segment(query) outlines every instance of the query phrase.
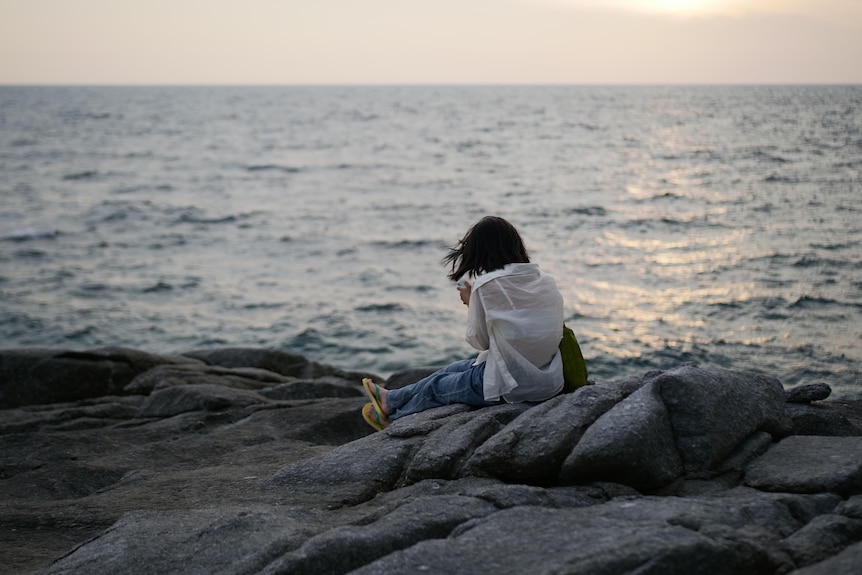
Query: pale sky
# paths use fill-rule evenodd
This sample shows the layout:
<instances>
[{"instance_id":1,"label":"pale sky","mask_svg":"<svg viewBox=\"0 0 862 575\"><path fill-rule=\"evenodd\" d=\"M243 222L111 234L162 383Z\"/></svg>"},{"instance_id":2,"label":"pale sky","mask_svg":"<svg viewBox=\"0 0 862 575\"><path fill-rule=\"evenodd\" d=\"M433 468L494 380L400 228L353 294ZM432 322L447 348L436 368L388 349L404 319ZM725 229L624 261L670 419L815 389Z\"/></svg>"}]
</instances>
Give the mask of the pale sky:
<instances>
[{"instance_id":1,"label":"pale sky","mask_svg":"<svg viewBox=\"0 0 862 575\"><path fill-rule=\"evenodd\" d=\"M862 83L862 0L0 0L0 84L523 84Z\"/></svg>"}]
</instances>

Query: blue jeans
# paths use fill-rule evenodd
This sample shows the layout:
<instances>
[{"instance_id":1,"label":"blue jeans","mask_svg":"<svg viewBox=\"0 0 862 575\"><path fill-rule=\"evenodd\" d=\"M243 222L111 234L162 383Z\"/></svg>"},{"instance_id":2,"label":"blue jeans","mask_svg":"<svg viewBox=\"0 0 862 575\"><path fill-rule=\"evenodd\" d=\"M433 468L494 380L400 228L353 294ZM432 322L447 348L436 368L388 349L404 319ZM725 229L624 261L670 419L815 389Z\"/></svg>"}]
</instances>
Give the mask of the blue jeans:
<instances>
[{"instance_id":1,"label":"blue jeans","mask_svg":"<svg viewBox=\"0 0 862 575\"><path fill-rule=\"evenodd\" d=\"M391 421L404 416L436 407L457 403L480 407L496 405L498 401L489 402L484 399L483 388L484 362L473 367L474 359L468 359L453 363L417 382L399 389L389 390L387 397L387 407L390 413L387 419Z\"/></svg>"}]
</instances>

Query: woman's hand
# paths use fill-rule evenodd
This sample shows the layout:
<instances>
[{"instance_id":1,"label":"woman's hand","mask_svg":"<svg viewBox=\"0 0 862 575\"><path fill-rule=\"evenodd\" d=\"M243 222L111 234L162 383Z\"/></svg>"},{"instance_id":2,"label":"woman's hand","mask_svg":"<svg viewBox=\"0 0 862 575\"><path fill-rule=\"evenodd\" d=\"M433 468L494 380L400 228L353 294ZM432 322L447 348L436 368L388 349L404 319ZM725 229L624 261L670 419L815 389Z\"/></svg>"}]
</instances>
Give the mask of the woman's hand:
<instances>
[{"instance_id":1,"label":"woman's hand","mask_svg":"<svg viewBox=\"0 0 862 575\"><path fill-rule=\"evenodd\" d=\"M457 287L461 300L464 305L469 305L470 295L471 297L472 286L470 283L465 281L466 282L459 283Z\"/></svg>"}]
</instances>

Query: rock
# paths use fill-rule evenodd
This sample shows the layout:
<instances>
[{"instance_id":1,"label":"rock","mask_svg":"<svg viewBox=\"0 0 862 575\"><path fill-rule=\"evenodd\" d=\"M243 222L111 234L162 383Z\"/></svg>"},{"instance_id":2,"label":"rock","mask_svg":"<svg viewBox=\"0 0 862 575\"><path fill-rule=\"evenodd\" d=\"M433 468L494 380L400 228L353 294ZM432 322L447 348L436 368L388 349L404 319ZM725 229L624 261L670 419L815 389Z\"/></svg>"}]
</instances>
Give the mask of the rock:
<instances>
[{"instance_id":1,"label":"rock","mask_svg":"<svg viewBox=\"0 0 862 575\"><path fill-rule=\"evenodd\" d=\"M783 541L784 545L787 549L790 556L797 566L806 566L833 556L855 542L862 540L862 519L856 519L834 514L824 514L816 517Z\"/></svg>"},{"instance_id":2,"label":"rock","mask_svg":"<svg viewBox=\"0 0 862 575\"><path fill-rule=\"evenodd\" d=\"M679 453L687 473L706 473L735 451L739 445L755 432L763 431L777 438L792 433L792 422L785 413L783 387L777 379L757 374L719 369L705 370L692 366L684 366L658 374L654 380L668 413Z\"/></svg>"},{"instance_id":3,"label":"rock","mask_svg":"<svg viewBox=\"0 0 862 575\"><path fill-rule=\"evenodd\" d=\"M846 501L840 504L835 513L856 519L862 519L862 495L853 495Z\"/></svg>"},{"instance_id":4,"label":"rock","mask_svg":"<svg viewBox=\"0 0 862 575\"><path fill-rule=\"evenodd\" d=\"M91 429L119 424L135 418L143 400L143 396L110 396L53 404L48 408L44 406L30 406L18 409L2 410L3 417L0 421L0 435L41 431L67 431Z\"/></svg>"},{"instance_id":5,"label":"rock","mask_svg":"<svg viewBox=\"0 0 862 575\"><path fill-rule=\"evenodd\" d=\"M475 450L491 437L506 427L507 424L524 412L527 406L523 404L508 404L492 410L480 410L479 413L469 412L453 415L447 423L429 434L427 438L413 454L409 463L404 470L403 483L408 484L416 483L427 478L438 478L449 479L465 475L464 470Z\"/></svg>"},{"instance_id":6,"label":"rock","mask_svg":"<svg viewBox=\"0 0 862 575\"><path fill-rule=\"evenodd\" d=\"M674 433L666 408L659 394L659 384L651 381L615 405L592 424L584 433L563 463L559 478L564 482L586 482L601 479L623 483L638 489L652 490L670 483L684 474L683 462L677 449Z\"/></svg>"},{"instance_id":7,"label":"rock","mask_svg":"<svg viewBox=\"0 0 862 575\"><path fill-rule=\"evenodd\" d=\"M821 405L814 406L808 404L788 403L786 410L793 423L794 433L798 435L841 436L857 436L862 435L862 431L856 427L844 416L839 412Z\"/></svg>"},{"instance_id":8,"label":"rock","mask_svg":"<svg viewBox=\"0 0 862 575\"><path fill-rule=\"evenodd\" d=\"M226 566L234 573L256 573L273 558L273 546L285 547L298 546L310 535L305 527L297 523L294 513L269 506L224 506L226 507L176 511L138 511L123 515L112 527L85 545L86 551L74 550L45 571L45 575L54 575L87 573L93 575L123 573L177 573L205 575L224 571ZM129 558L137 558L138 562L130 562Z\"/></svg>"},{"instance_id":9,"label":"rock","mask_svg":"<svg viewBox=\"0 0 862 575\"><path fill-rule=\"evenodd\" d=\"M261 575L274 575L284 573L301 573L311 575L328 575L332 573L345 573L403 549L408 548L422 541L445 538L457 527L466 521L493 513L496 509L492 504L473 497L444 495L433 498L422 498L408 502L376 521L355 526L345 525L310 538L298 549L284 554L261 571Z\"/></svg>"},{"instance_id":10,"label":"rock","mask_svg":"<svg viewBox=\"0 0 862 575\"><path fill-rule=\"evenodd\" d=\"M42 349L18 349L0 350L0 408L4 409L36 404L58 403L115 394L122 394L124 387L138 375L158 365L187 363L193 360L174 356L165 357L119 347L109 347L86 351L62 351Z\"/></svg>"},{"instance_id":11,"label":"rock","mask_svg":"<svg viewBox=\"0 0 862 575\"><path fill-rule=\"evenodd\" d=\"M859 542L846 548L835 556L804 568L792 571L790 575L858 575L859 571L859 566L862 565L862 542Z\"/></svg>"},{"instance_id":12,"label":"rock","mask_svg":"<svg viewBox=\"0 0 862 575\"><path fill-rule=\"evenodd\" d=\"M745 474L745 484L766 491L782 491L798 493L835 492L846 496L862 492L862 437L791 436L784 439L747 468Z\"/></svg>"},{"instance_id":13,"label":"rock","mask_svg":"<svg viewBox=\"0 0 862 575\"><path fill-rule=\"evenodd\" d=\"M196 363L182 365L163 365L157 366L135 377L129 384L124 387L124 392L136 394L147 394L156 389L192 384L207 383L218 381L219 385L241 389L264 389L290 381L288 377L261 369L255 368L226 368Z\"/></svg>"},{"instance_id":14,"label":"rock","mask_svg":"<svg viewBox=\"0 0 862 575\"><path fill-rule=\"evenodd\" d=\"M743 472L746 466L753 460L766 452L772 446L772 436L764 432L756 432L744 442L743 442L736 451L717 467L717 472L720 474L731 472Z\"/></svg>"},{"instance_id":15,"label":"rock","mask_svg":"<svg viewBox=\"0 0 862 575\"><path fill-rule=\"evenodd\" d=\"M517 506L465 522L448 537L424 541L403 550L392 553L354 572L360 574L409 573L522 573L543 572L684 574L707 571L711 573L780 573L792 568L793 563L781 548L777 534L799 527L801 520L790 513L788 497L771 499L760 494L742 493L742 504L729 497L676 500L672 498L643 498L615 500L602 504L571 509ZM751 527L751 513L760 520ZM784 522L774 522L783 512Z\"/></svg>"},{"instance_id":16,"label":"rock","mask_svg":"<svg viewBox=\"0 0 862 575\"><path fill-rule=\"evenodd\" d=\"M815 406L821 409L825 408L841 416L848 421L857 430L862 432L862 415L857 408L858 404L858 400L833 400Z\"/></svg>"},{"instance_id":17,"label":"rock","mask_svg":"<svg viewBox=\"0 0 862 575\"><path fill-rule=\"evenodd\" d=\"M355 380L358 385L363 377L371 377L381 381L379 377L363 372L347 372L334 367L311 361L300 355L277 350L254 348L221 348L208 350L197 350L184 353L184 356L202 361L206 364L231 368L243 368L252 367L287 376L306 379L312 379L330 375L334 375Z\"/></svg>"},{"instance_id":18,"label":"rock","mask_svg":"<svg viewBox=\"0 0 862 575\"><path fill-rule=\"evenodd\" d=\"M862 507L857 436L786 436L791 427L785 410L800 408L840 414L854 427L862 418L862 402L822 402L815 406L786 404L778 380L750 373L685 366L617 381L592 384L540 404L503 404L481 409L452 405L401 418L383 432L374 432L358 414L365 401L358 374L310 362L282 351L238 349L193 352L197 358L128 353L76 352L76 377L101 381L86 392L104 394L60 401L60 375L46 376L46 397L31 396L30 404L0 410L0 565L14 573L253 573L574 572L588 574L709 572L782 574L829 565L841 570L858 558ZM47 359L62 370L71 358L43 350L31 356L33 365ZM43 383L17 354L20 370L37 389ZM393 387L421 377L418 370L392 376Z\"/></svg>"},{"instance_id":19,"label":"rock","mask_svg":"<svg viewBox=\"0 0 862 575\"><path fill-rule=\"evenodd\" d=\"M543 478L552 477L558 474L564 460L589 427L602 415L624 398L631 391L621 386L599 385L589 385L580 388L573 393L561 395L529 409L478 447L468 463L472 474L487 474L509 481L543 482Z\"/></svg>"},{"instance_id":20,"label":"rock","mask_svg":"<svg viewBox=\"0 0 862 575\"><path fill-rule=\"evenodd\" d=\"M801 403L806 404L815 401L819 401L828 398L832 391L830 386L825 383L816 383L797 386L785 391L786 401L789 403Z\"/></svg>"},{"instance_id":21,"label":"rock","mask_svg":"<svg viewBox=\"0 0 862 575\"><path fill-rule=\"evenodd\" d=\"M149 418L154 417L161 418L170 417L183 413L201 411L224 411L230 408L243 408L253 405L263 405L271 403L268 399L255 392L225 386L210 384L192 384L183 386L173 386L153 392L142 406L138 414L138 418Z\"/></svg>"},{"instance_id":22,"label":"rock","mask_svg":"<svg viewBox=\"0 0 862 575\"><path fill-rule=\"evenodd\" d=\"M606 498L585 487L573 507L551 490L504 484L491 480L466 479L450 482L435 479L390 492L348 510L329 513L298 507L281 508L225 506L181 513L175 511L128 514L103 535L73 551L46 572L51 574L76 572L99 573L129 572L134 557L151 572L204 573L207 569L225 573L350 573L402 573L425 572L446 573L564 571L575 565L579 573L616 573L645 565L662 573L688 573L696 561L713 566L710 572L785 572L794 565L783 550L781 537L796 530L818 514L835 507L834 496L766 494L744 489L716 497L689 498L635 497ZM224 540L236 541L236 545L221 545ZM333 513L346 514L333 522ZM179 560L174 567L165 558Z\"/></svg>"},{"instance_id":23,"label":"rock","mask_svg":"<svg viewBox=\"0 0 862 575\"><path fill-rule=\"evenodd\" d=\"M385 433L377 433L362 440L339 446L310 462L303 461L292 464L278 471L270 481L270 487L301 491L326 492L320 500L345 505L353 505L368 500L378 493L394 489L408 460L416 450L421 437L392 444Z\"/></svg>"},{"instance_id":24,"label":"rock","mask_svg":"<svg viewBox=\"0 0 862 575\"><path fill-rule=\"evenodd\" d=\"M364 397L364 393L359 386L349 380L328 376L315 379L296 380L260 391L261 395L270 399L283 400L318 399L328 397L340 397L344 398L355 397Z\"/></svg>"},{"instance_id":25,"label":"rock","mask_svg":"<svg viewBox=\"0 0 862 575\"><path fill-rule=\"evenodd\" d=\"M353 484L354 493L342 495L356 501L380 491L428 478L453 479L475 475L489 475L509 481L565 485L601 480L611 481L646 491L666 488L678 480L714 476L730 471L721 465L732 456L760 432L757 447L762 451L767 438L791 430L780 382L760 375L722 370L704 371L691 365L664 372L656 372L615 385L589 385L529 409L494 406L477 412L461 406L451 406L399 419L379 438L361 440L375 443L361 468L378 466L378 477L366 470L351 477L350 451L337 449L316 462L307 462L297 476L295 468L279 477L278 481L308 483L312 467L320 466L313 482L340 477L339 484ZM701 423L702 437L698 435L697 421ZM746 453L753 458L754 446ZM363 448L352 444L351 451Z\"/></svg>"},{"instance_id":26,"label":"rock","mask_svg":"<svg viewBox=\"0 0 862 575\"><path fill-rule=\"evenodd\" d=\"M413 415L394 422L387 430L338 447L314 460L296 463L280 470L271 480L271 486L301 490L308 489L319 490L321 486L327 486L327 500L334 504L355 504L369 499L378 493L418 482L428 477L445 478L458 475L476 446L492 433L525 409L525 405L502 405L482 410L474 411L462 405L452 405Z\"/></svg>"},{"instance_id":27,"label":"rock","mask_svg":"<svg viewBox=\"0 0 862 575\"><path fill-rule=\"evenodd\" d=\"M513 574L544 572L609 573L650 572L670 575L696 572L703 565L723 565L726 573L741 572L742 567L763 569L765 562L739 556L745 552L726 541L716 541L686 528L657 522L634 522L584 516L576 511L523 507L496 513L484 521L477 521L465 527L449 538L427 540L402 551L391 554L354 572L358 575L397 573L480 573ZM524 527L529 526L530 537L523 537Z\"/></svg>"}]
</instances>

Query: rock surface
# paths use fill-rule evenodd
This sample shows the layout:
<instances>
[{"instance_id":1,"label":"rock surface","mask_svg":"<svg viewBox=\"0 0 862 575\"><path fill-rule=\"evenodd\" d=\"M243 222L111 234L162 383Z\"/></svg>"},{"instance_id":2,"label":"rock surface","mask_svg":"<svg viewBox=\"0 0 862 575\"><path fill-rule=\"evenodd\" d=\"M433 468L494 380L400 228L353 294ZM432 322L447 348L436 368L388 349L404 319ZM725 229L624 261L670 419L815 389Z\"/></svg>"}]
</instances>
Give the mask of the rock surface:
<instances>
[{"instance_id":1,"label":"rock surface","mask_svg":"<svg viewBox=\"0 0 862 575\"><path fill-rule=\"evenodd\" d=\"M612 382L595 383L537 405L515 403L474 410L457 404L402 418L382 432L374 432L358 414L365 401L359 382L365 373L344 371L280 351L242 348L195 351L185 355L161 356L120 348L84 351L0 349L0 564L11 573L481 573L551 572L589 574L642 573L857 573L862 548L862 406L858 401L821 401L829 395L823 384L787 393L777 379L751 373L686 365ZM429 371L421 367L389 378L399 388Z\"/></svg>"}]
</instances>

